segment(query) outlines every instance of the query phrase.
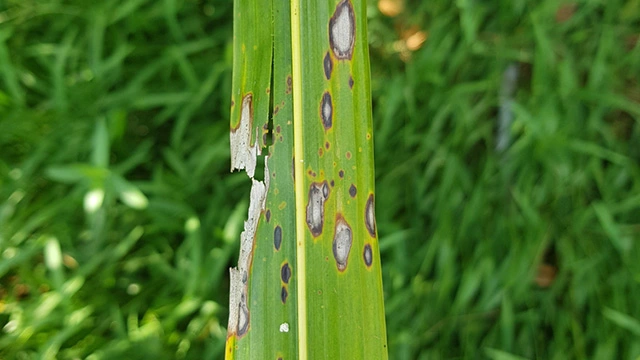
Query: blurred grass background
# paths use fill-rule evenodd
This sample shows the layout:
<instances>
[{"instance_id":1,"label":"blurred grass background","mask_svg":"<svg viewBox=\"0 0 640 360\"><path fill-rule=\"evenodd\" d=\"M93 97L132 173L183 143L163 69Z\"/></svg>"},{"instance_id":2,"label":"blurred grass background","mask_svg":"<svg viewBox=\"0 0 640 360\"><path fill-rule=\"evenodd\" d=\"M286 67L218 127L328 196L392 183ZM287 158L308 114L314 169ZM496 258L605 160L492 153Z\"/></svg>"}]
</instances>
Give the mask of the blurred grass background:
<instances>
[{"instance_id":1,"label":"blurred grass background","mask_svg":"<svg viewBox=\"0 0 640 360\"><path fill-rule=\"evenodd\" d=\"M640 0L527 1L523 0L381 0L369 2L369 40L371 48L376 153L377 215L383 263L390 359L639 359L640 353L640 77ZM249 183L243 174L229 174L228 128L231 58L231 2L219 0L1 0L0 5L0 359L221 359L228 311L228 267L236 263L239 236L248 204Z\"/></svg>"}]
</instances>

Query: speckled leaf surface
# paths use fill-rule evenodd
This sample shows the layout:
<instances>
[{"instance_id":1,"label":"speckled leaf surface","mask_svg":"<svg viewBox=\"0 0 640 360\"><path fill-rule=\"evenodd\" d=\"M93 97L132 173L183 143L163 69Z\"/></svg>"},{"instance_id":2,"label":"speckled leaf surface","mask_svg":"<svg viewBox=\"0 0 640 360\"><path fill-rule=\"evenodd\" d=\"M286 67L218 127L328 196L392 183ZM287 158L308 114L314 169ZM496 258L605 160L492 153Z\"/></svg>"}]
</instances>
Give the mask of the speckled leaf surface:
<instances>
[{"instance_id":1,"label":"speckled leaf surface","mask_svg":"<svg viewBox=\"0 0 640 360\"><path fill-rule=\"evenodd\" d=\"M387 352L380 262L375 221L374 169L365 2L358 1L279 2L236 0L234 4L234 59L231 122L232 169L246 169L253 182L248 216L242 236L238 267L231 270L230 316L226 352L226 359L387 359ZM265 163L264 181L255 180L254 170L261 155Z\"/></svg>"}]
</instances>

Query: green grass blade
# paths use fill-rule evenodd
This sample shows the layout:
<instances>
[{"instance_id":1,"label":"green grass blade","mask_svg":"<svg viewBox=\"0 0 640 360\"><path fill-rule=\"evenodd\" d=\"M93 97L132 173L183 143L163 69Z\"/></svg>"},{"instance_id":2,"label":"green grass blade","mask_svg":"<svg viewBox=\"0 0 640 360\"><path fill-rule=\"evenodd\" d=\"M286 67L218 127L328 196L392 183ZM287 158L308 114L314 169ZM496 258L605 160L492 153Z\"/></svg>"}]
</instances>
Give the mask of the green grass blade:
<instances>
[{"instance_id":1,"label":"green grass blade","mask_svg":"<svg viewBox=\"0 0 640 360\"><path fill-rule=\"evenodd\" d=\"M386 359L387 355L380 261L374 212L373 142L366 29L365 2L335 1L312 3L264 3L257 7L243 0L235 2L234 45L234 65L231 131L232 169L246 169L253 182L249 214L241 240L239 266L231 272L230 315L226 352L227 359L286 358L311 359L347 358ZM258 157L266 146L264 181L257 181L254 175ZM273 71L270 84L265 82L265 74L270 74L265 58L273 57ZM271 115L265 107L265 98L271 101ZM270 6L273 23L265 22ZM259 8L261 20L249 14ZM263 58L248 59L259 53Z\"/></svg>"}]
</instances>

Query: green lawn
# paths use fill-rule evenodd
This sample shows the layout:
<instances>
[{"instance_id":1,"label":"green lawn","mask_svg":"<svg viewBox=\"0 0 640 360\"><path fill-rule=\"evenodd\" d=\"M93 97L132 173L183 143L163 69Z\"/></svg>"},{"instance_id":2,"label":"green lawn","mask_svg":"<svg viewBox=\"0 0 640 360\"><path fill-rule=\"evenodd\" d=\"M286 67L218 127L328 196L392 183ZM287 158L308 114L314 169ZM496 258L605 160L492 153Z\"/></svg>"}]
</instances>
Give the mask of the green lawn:
<instances>
[{"instance_id":1,"label":"green lawn","mask_svg":"<svg viewBox=\"0 0 640 360\"><path fill-rule=\"evenodd\" d=\"M382 253L390 359L636 359L640 358L640 147L640 0L527 1L523 0L407 0L396 18L383 15L374 0L369 5L376 155L377 219ZM235 263L251 185L244 174L230 174L228 124L231 81L231 2L227 0L0 0L0 359L221 359L228 315L228 268ZM421 30L426 41L418 48L410 35Z\"/></svg>"}]
</instances>

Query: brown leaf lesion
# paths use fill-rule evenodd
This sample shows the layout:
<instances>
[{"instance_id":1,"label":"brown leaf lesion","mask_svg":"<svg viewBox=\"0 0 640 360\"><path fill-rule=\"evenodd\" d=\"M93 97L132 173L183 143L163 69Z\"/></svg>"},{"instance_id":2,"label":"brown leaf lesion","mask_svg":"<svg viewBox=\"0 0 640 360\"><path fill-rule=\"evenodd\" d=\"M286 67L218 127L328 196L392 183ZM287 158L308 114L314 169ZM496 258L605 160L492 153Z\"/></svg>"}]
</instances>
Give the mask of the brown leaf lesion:
<instances>
[{"instance_id":1,"label":"brown leaf lesion","mask_svg":"<svg viewBox=\"0 0 640 360\"><path fill-rule=\"evenodd\" d=\"M309 229L314 237L318 237L323 231L324 219L324 204L328 197L330 190L326 180L320 183L316 182L312 183L309 190L308 201L306 212L306 221Z\"/></svg>"},{"instance_id":2,"label":"brown leaf lesion","mask_svg":"<svg viewBox=\"0 0 640 360\"><path fill-rule=\"evenodd\" d=\"M251 136L254 131L253 97L252 93L247 93L242 100L240 112L240 121L236 127L231 129L230 134L231 158L231 171L244 169L252 181L249 206L247 219L244 223L244 228L241 234L240 254L237 267L230 269L230 297L228 331L229 336L235 335L239 338L246 334L250 328L250 307L248 299L248 286L254 249L256 233L261 215L266 212L266 196L268 191L270 178L268 164L268 156L264 156L264 181L259 181L254 178L258 155L262 153L257 140L258 128L255 129L256 141L251 142Z\"/></svg>"},{"instance_id":3,"label":"brown leaf lesion","mask_svg":"<svg viewBox=\"0 0 640 360\"><path fill-rule=\"evenodd\" d=\"M331 94L327 90L323 94L322 99L320 105L320 113L324 130L327 131L332 128L333 122L333 106Z\"/></svg>"},{"instance_id":4,"label":"brown leaf lesion","mask_svg":"<svg viewBox=\"0 0 640 360\"><path fill-rule=\"evenodd\" d=\"M245 169L249 177L253 178L255 172L257 157L260 151L256 143L251 144L251 137L253 130L253 95L250 92L243 97L240 112L240 120L238 124L235 128L231 128L230 135L231 159L231 171Z\"/></svg>"},{"instance_id":5,"label":"brown leaf lesion","mask_svg":"<svg viewBox=\"0 0 640 360\"><path fill-rule=\"evenodd\" d=\"M338 214L336 220L333 243L333 252L338 270L342 272L346 269L349 255L353 240L353 236L351 228L342 215Z\"/></svg>"},{"instance_id":6,"label":"brown leaf lesion","mask_svg":"<svg viewBox=\"0 0 640 360\"><path fill-rule=\"evenodd\" d=\"M342 0L336 7L335 11L329 22L329 36L330 46L337 60L351 60L355 43L356 29L356 23L354 10L351 1L347 0Z\"/></svg>"},{"instance_id":7,"label":"brown leaf lesion","mask_svg":"<svg viewBox=\"0 0 640 360\"><path fill-rule=\"evenodd\" d=\"M376 237L376 227L374 203L374 194L370 193L367 200L365 207L365 211L364 218L366 227L371 237Z\"/></svg>"}]
</instances>

